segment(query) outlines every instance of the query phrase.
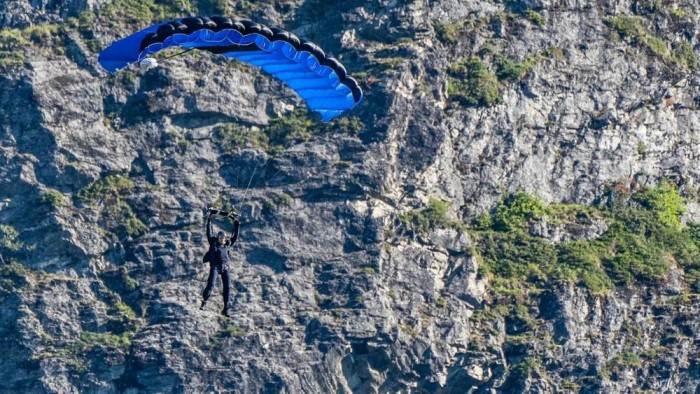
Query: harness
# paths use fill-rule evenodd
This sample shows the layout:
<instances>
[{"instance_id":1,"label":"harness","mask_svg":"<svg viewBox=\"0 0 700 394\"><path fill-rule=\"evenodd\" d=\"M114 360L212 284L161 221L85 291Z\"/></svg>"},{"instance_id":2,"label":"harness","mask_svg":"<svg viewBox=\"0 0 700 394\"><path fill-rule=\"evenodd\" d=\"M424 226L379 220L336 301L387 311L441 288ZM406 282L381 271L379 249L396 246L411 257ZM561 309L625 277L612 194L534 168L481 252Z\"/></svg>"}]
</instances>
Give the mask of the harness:
<instances>
[{"instance_id":1,"label":"harness","mask_svg":"<svg viewBox=\"0 0 700 394\"><path fill-rule=\"evenodd\" d=\"M228 263L230 259L228 254L229 250L229 247L225 245L213 244L209 249L205 255L204 254L203 262L208 262L216 268L218 273L221 274L228 270Z\"/></svg>"}]
</instances>

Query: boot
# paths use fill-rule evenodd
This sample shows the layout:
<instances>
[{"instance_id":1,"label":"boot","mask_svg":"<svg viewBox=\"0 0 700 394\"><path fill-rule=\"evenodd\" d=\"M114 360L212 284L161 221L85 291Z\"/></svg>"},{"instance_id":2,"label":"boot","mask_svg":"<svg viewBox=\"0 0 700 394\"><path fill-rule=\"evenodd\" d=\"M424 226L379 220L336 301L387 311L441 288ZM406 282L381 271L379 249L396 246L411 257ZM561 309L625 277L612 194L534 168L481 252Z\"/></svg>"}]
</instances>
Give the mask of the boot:
<instances>
[{"instance_id":1,"label":"boot","mask_svg":"<svg viewBox=\"0 0 700 394\"><path fill-rule=\"evenodd\" d=\"M229 317L228 311L228 307L227 306L222 310L221 314L226 317Z\"/></svg>"},{"instance_id":2,"label":"boot","mask_svg":"<svg viewBox=\"0 0 700 394\"><path fill-rule=\"evenodd\" d=\"M207 302L203 300L201 303L201 304L199 308L200 310L204 310L206 303Z\"/></svg>"}]
</instances>

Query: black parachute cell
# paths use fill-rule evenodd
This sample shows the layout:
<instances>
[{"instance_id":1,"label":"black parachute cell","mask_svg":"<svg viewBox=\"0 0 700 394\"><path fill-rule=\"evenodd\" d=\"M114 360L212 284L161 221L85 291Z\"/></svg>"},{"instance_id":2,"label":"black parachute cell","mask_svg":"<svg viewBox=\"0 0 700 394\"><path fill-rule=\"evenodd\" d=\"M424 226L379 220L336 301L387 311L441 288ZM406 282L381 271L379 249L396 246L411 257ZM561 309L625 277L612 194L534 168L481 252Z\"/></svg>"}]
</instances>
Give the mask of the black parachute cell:
<instances>
[{"instance_id":1,"label":"black parachute cell","mask_svg":"<svg viewBox=\"0 0 700 394\"><path fill-rule=\"evenodd\" d=\"M321 64L329 67L333 69L336 73L341 81L346 80L347 72L344 66L335 58L330 57L322 60Z\"/></svg>"},{"instance_id":2,"label":"black parachute cell","mask_svg":"<svg viewBox=\"0 0 700 394\"><path fill-rule=\"evenodd\" d=\"M240 20L235 20L237 21L233 21L233 26L232 28L238 31L243 34L245 34L246 27L245 26Z\"/></svg>"},{"instance_id":3,"label":"black parachute cell","mask_svg":"<svg viewBox=\"0 0 700 394\"><path fill-rule=\"evenodd\" d=\"M216 26L216 31L219 31L225 29L229 29L233 28L233 20L230 18L222 16L214 16L210 19L217 24L217 28Z\"/></svg>"},{"instance_id":4,"label":"black parachute cell","mask_svg":"<svg viewBox=\"0 0 700 394\"><path fill-rule=\"evenodd\" d=\"M262 25L261 24L261 29L260 34L267 38L268 39L272 39L273 35L274 35L271 29L266 26Z\"/></svg>"},{"instance_id":5,"label":"black parachute cell","mask_svg":"<svg viewBox=\"0 0 700 394\"><path fill-rule=\"evenodd\" d=\"M293 33L289 32L289 42L298 50L301 45L301 39Z\"/></svg>"},{"instance_id":6,"label":"black parachute cell","mask_svg":"<svg viewBox=\"0 0 700 394\"><path fill-rule=\"evenodd\" d=\"M270 29L273 33L274 34L283 34L287 33L287 31L283 29L274 27L270 28Z\"/></svg>"},{"instance_id":7,"label":"black parachute cell","mask_svg":"<svg viewBox=\"0 0 700 394\"><path fill-rule=\"evenodd\" d=\"M190 34L195 31L202 29L204 26L204 24L201 18L185 18L180 21L183 23L188 26L187 27L186 34Z\"/></svg>"},{"instance_id":8,"label":"black parachute cell","mask_svg":"<svg viewBox=\"0 0 700 394\"><path fill-rule=\"evenodd\" d=\"M350 77L346 77L342 82L351 89L351 90L353 94L353 98L357 101L361 100L362 96L362 91L358 83L354 78Z\"/></svg>"},{"instance_id":9,"label":"black parachute cell","mask_svg":"<svg viewBox=\"0 0 700 394\"><path fill-rule=\"evenodd\" d=\"M153 32L152 33L148 33L143 39L141 42L140 46L139 51L143 51L148 45L159 42L158 36L157 33Z\"/></svg>"},{"instance_id":10,"label":"black parachute cell","mask_svg":"<svg viewBox=\"0 0 700 394\"><path fill-rule=\"evenodd\" d=\"M260 24L247 20L242 20L241 23L245 26L246 30L246 34L259 33L261 32L262 28Z\"/></svg>"},{"instance_id":11,"label":"black parachute cell","mask_svg":"<svg viewBox=\"0 0 700 394\"><path fill-rule=\"evenodd\" d=\"M162 40L172 35L176 30L174 26L169 23L163 25L158 28L157 33L159 39Z\"/></svg>"},{"instance_id":12,"label":"black parachute cell","mask_svg":"<svg viewBox=\"0 0 700 394\"><path fill-rule=\"evenodd\" d=\"M212 30L216 29L217 25L214 21L207 17L201 17L204 27L208 29Z\"/></svg>"},{"instance_id":13,"label":"black parachute cell","mask_svg":"<svg viewBox=\"0 0 700 394\"><path fill-rule=\"evenodd\" d=\"M187 29L187 25L179 21L174 21L170 23L175 27L177 32L180 33L184 33Z\"/></svg>"},{"instance_id":14,"label":"black parachute cell","mask_svg":"<svg viewBox=\"0 0 700 394\"><path fill-rule=\"evenodd\" d=\"M321 48L314 44L308 41L303 41L299 47L298 49L302 51L306 51L310 53L316 57L320 61L321 61L326 58L325 54Z\"/></svg>"},{"instance_id":15,"label":"black parachute cell","mask_svg":"<svg viewBox=\"0 0 700 394\"><path fill-rule=\"evenodd\" d=\"M289 42L289 33L285 32L274 32L272 37L271 40L274 41L282 41Z\"/></svg>"}]
</instances>

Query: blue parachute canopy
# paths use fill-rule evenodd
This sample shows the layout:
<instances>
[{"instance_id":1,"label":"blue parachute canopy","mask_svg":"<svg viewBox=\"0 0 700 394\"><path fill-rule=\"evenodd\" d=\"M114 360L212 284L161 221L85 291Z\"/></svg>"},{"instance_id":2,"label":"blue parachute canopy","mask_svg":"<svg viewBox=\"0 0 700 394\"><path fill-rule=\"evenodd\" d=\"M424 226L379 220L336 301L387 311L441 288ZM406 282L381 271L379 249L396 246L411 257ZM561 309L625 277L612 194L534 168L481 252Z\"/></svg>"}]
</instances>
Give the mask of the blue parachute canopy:
<instances>
[{"instance_id":1,"label":"blue parachute canopy","mask_svg":"<svg viewBox=\"0 0 700 394\"><path fill-rule=\"evenodd\" d=\"M345 68L338 60L326 56L322 49L310 42L302 40L288 31L268 27L254 22L214 16L216 17L190 17L169 21L154 25L113 43L99 54L98 61L108 72L113 73L162 50L173 47L204 50L249 63L285 82L306 102L311 109L321 114L325 123L357 105L362 99L362 92L355 80L347 75Z\"/></svg>"}]
</instances>

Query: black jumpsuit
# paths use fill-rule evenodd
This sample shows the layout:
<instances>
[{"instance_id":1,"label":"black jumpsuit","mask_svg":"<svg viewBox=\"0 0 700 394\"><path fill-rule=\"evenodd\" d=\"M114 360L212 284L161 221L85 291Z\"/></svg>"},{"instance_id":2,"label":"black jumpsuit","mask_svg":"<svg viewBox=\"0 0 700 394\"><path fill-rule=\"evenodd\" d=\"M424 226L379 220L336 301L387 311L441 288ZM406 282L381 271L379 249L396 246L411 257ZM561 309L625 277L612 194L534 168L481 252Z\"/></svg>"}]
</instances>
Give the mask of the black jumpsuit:
<instances>
[{"instance_id":1,"label":"black jumpsuit","mask_svg":"<svg viewBox=\"0 0 700 394\"><path fill-rule=\"evenodd\" d=\"M228 252L238 238L239 228L240 224L238 220L234 220L234 229L231 237L225 244L220 244L217 237L212 236L213 230L210 216L207 221L207 237L210 247L205 257L205 261L209 260L210 270L206 286L203 292L203 304L207 301L211 294L216 272L220 274L222 278L224 309L223 313L226 314L228 309L230 286L230 279L228 270L229 256Z\"/></svg>"}]
</instances>

